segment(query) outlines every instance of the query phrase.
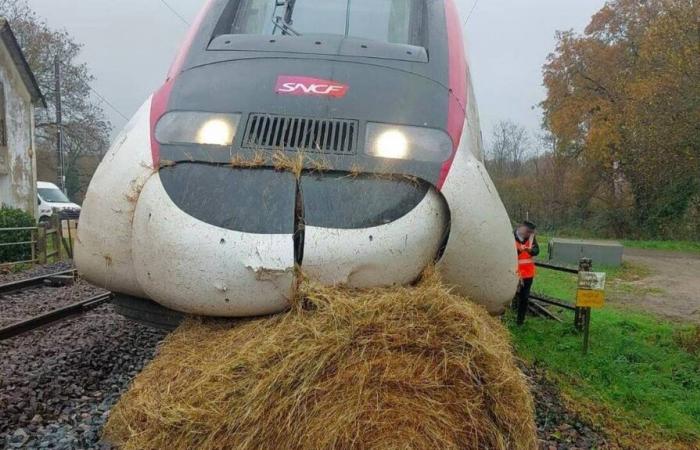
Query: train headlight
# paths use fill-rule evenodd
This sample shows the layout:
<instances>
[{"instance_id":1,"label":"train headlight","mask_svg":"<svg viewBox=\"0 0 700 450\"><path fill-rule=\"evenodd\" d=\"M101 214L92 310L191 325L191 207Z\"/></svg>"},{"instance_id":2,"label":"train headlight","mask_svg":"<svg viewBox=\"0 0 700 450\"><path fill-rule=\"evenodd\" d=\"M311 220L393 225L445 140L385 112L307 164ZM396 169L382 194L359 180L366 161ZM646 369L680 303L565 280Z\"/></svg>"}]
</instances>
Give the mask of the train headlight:
<instances>
[{"instance_id":1,"label":"train headlight","mask_svg":"<svg viewBox=\"0 0 700 450\"><path fill-rule=\"evenodd\" d=\"M412 160L430 162L445 162L451 157L453 147L451 138L444 131L435 129L419 127L394 125L375 123L368 123L366 136L365 153L371 156L389 159Z\"/></svg>"},{"instance_id":2,"label":"train headlight","mask_svg":"<svg viewBox=\"0 0 700 450\"><path fill-rule=\"evenodd\" d=\"M409 146L408 141L404 133L395 129L389 129L389 130L382 132L376 139L373 150L374 154L379 157L393 159L407 159Z\"/></svg>"},{"instance_id":3,"label":"train headlight","mask_svg":"<svg viewBox=\"0 0 700 450\"><path fill-rule=\"evenodd\" d=\"M220 146L232 146L241 117L240 114L231 114L196 112L185 112L177 111L165 114L158 122L155 132L156 140L162 144L194 144Z\"/></svg>"}]
</instances>

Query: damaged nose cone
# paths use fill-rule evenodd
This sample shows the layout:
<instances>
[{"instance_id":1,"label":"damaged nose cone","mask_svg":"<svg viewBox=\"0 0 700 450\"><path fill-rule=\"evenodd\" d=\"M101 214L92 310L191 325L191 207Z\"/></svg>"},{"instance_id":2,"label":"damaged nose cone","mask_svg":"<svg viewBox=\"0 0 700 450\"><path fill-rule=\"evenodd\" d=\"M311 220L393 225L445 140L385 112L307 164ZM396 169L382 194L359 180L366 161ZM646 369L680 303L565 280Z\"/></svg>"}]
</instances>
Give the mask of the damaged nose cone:
<instances>
[{"instance_id":1,"label":"damaged nose cone","mask_svg":"<svg viewBox=\"0 0 700 450\"><path fill-rule=\"evenodd\" d=\"M353 288L366 288L408 284L416 280L424 269L435 261L447 233L449 214L444 200L434 189L423 183L404 180L367 178L315 174L302 176L301 187L304 199L305 227L303 270L310 277L326 285L346 285Z\"/></svg>"},{"instance_id":2,"label":"damaged nose cone","mask_svg":"<svg viewBox=\"0 0 700 450\"><path fill-rule=\"evenodd\" d=\"M299 263L307 276L327 285L342 284L358 288L409 284L435 259L445 235L447 224L447 209L441 196L427 185L416 182L322 174L303 175L298 183L293 174L262 169L238 169L200 164L182 164L162 170L144 184L134 216L132 254L138 283L148 297L171 309L190 314L231 317L269 314L287 309L295 283L295 264Z\"/></svg>"},{"instance_id":3,"label":"damaged nose cone","mask_svg":"<svg viewBox=\"0 0 700 450\"><path fill-rule=\"evenodd\" d=\"M164 306L184 313L213 316L238 317L270 314L286 309L293 292L295 263L292 234L253 234L227 229L204 222L185 212L174 203L164 188L159 175L155 175L145 185L134 217L132 254L138 280L147 296Z\"/></svg>"}]
</instances>

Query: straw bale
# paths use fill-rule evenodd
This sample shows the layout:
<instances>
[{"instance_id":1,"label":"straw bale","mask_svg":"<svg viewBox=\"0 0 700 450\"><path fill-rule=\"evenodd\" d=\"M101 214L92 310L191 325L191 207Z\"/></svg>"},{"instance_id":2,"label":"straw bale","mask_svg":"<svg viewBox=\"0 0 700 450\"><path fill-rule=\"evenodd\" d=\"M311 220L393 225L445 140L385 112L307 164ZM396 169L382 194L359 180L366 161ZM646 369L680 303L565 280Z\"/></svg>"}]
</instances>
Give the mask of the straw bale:
<instances>
[{"instance_id":1,"label":"straw bale","mask_svg":"<svg viewBox=\"0 0 700 450\"><path fill-rule=\"evenodd\" d=\"M190 320L165 340L156 359L140 374L112 412L104 433L107 440L125 449L422 449L536 449L532 399L525 378L516 366L506 329L483 309L451 293L434 273L428 273L417 286L366 290L321 287L309 281L302 282L290 311L277 316L232 322Z\"/></svg>"}]
</instances>

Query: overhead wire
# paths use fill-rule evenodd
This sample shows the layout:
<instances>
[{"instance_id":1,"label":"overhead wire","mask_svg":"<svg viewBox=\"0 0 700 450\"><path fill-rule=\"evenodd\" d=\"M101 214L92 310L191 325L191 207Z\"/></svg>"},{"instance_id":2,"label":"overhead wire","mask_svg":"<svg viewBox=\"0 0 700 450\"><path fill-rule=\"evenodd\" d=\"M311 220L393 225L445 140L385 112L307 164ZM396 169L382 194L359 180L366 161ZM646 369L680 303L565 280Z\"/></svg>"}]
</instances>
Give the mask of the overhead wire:
<instances>
[{"instance_id":1,"label":"overhead wire","mask_svg":"<svg viewBox=\"0 0 700 450\"><path fill-rule=\"evenodd\" d=\"M101 100L106 104L115 112L120 116L126 121L128 122L128 117L124 114L117 108L108 100L93 88L91 87L90 86L90 90Z\"/></svg>"},{"instance_id":2,"label":"overhead wire","mask_svg":"<svg viewBox=\"0 0 700 450\"><path fill-rule=\"evenodd\" d=\"M97 97L104 103L112 110L127 122L129 121L129 118L122 112L111 102L91 86L90 85L90 89L96 97ZM190 25L189 23L180 13L164 0L159 1L184 24L188 26Z\"/></svg>"},{"instance_id":3,"label":"overhead wire","mask_svg":"<svg viewBox=\"0 0 700 450\"><path fill-rule=\"evenodd\" d=\"M174 8L168 3L164 0L160 0L161 3L186 25L188 26L190 25L188 21Z\"/></svg>"},{"instance_id":4,"label":"overhead wire","mask_svg":"<svg viewBox=\"0 0 700 450\"><path fill-rule=\"evenodd\" d=\"M466 19L463 24L463 27L466 26L466 25L472 16L479 2L479 0L475 0L475 1Z\"/></svg>"}]
</instances>

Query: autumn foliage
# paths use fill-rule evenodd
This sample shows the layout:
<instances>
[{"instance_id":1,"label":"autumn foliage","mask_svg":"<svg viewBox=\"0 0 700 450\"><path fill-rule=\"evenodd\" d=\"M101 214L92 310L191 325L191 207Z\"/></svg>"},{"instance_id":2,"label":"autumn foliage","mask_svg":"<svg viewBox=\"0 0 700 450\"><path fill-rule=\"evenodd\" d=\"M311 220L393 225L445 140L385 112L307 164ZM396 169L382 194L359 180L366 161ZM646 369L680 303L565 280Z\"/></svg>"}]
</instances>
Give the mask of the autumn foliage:
<instances>
[{"instance_id":1,"label":"autumn foliage","mask_svg":"<svg viewBox=\"0 0 700 450\"><path fill-rule=\"evenodd\" d=\"M558 33L556 50L549 56L543 72L547 96L542 105L544 112L544 127L550 136L549 149L544 155L530 160L527 175L499 181L506 203L523 204L543 221L554 225L595 229L603 234L696 239L700 230L700 6L697 0L614 0L608 2L593 18L582 35L569 31Z\"/></svg>"}]
</instances>

